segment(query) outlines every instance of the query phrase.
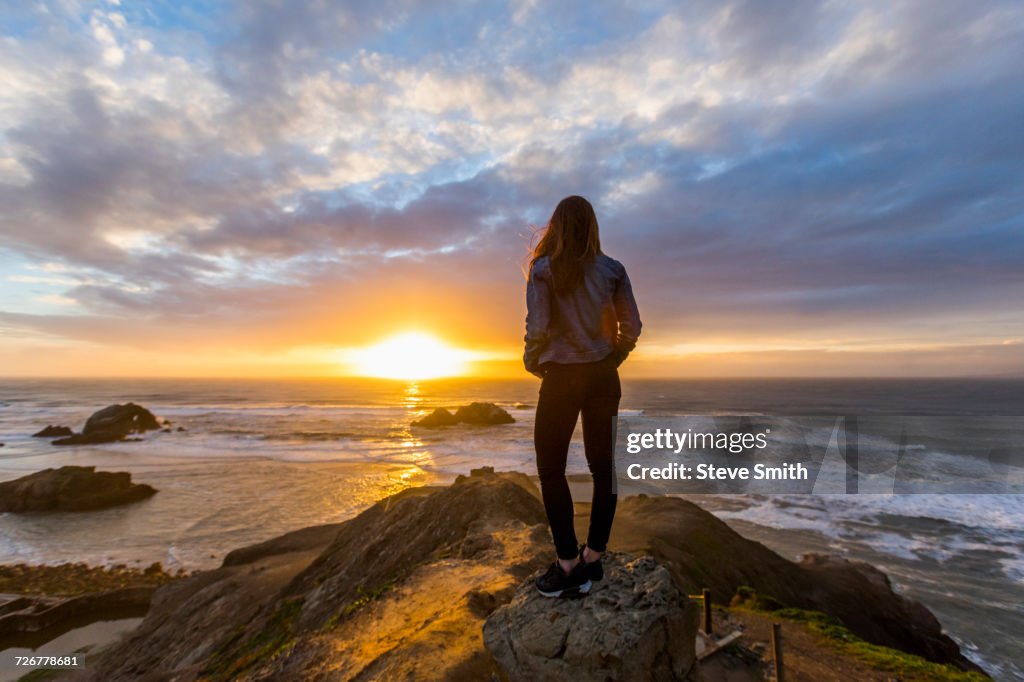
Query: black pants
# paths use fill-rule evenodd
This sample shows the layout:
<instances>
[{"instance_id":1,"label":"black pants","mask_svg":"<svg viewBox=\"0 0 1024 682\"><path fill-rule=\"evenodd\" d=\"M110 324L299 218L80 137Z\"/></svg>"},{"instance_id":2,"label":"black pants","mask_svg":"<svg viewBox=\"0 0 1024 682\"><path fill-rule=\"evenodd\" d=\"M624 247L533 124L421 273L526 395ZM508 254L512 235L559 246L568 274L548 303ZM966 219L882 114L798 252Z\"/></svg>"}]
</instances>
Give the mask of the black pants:
<instances>
[{"instance_id":1,"label":"black pants","mask_svg":"<svg viewBox=\"0 0 1024 682\"><path fill-rule=\"evenodd\" d=\"M585 454L593 479L593 494L587 545L596 551L605 551L614 516L617 498L613 491L615 420L622 391L614 355L600 361L575 364L547 363L539 394L534 435L538 474L541 482L543 500L558 557L564 559L575 558L579 551L573 522L574 512L570 491L565 475L568 450L578 417L582 414Z\"/></svg>"}]
</instances>

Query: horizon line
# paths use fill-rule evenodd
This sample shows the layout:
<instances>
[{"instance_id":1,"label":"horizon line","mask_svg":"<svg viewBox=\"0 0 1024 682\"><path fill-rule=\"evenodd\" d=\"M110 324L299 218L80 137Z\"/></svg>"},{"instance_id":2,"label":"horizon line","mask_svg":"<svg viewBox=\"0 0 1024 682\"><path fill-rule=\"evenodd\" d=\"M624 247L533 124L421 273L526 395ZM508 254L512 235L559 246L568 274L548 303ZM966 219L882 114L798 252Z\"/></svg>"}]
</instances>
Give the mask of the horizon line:
<instances>
[{"instance_id":1,"label":"horizon line","mask_svg":"<svg viewBox=\"0 0 1024 682\"><path fill-rule=\"evenodd\" d=\"M537 377L504 375L498 376L464 375L410 379L356 375L332 375L318 374L313 375L101 375L0 375L0 380L67 380L82 379L105 380L136 380L140 379L205 380L213 379L224 380L236 379L241 380L339 380L358 379L397 383L420 383L456 380L535 380ZM1024 379L1024 374L938 375L830 375L669 375L657 377L645 376L634 377L622 376L622 380L637 381L686 380L915 380L949 380L980 379L1003 380Z\"/></svg>"}]
</instances>

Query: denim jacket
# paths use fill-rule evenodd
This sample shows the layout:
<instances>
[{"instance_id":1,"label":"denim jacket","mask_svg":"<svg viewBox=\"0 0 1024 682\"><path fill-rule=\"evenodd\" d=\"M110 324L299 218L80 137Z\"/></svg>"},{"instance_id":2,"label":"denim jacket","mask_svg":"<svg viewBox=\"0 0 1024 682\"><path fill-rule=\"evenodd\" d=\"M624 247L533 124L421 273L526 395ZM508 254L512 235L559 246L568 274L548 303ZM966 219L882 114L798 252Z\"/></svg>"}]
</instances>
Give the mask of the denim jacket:
<instances>
[{"instance_id":1,"label":"denim jacket","mask_svg":"<svg viewBox=\"0 0 1024 682\"><path fill-rule=\"evenodd\" d=\"M527 284L527 308L524 363L527 371L543 377L543 364L549 362L567 364L599 361L615 351L619 365L635 346L642 326L638 310L624 266L619 261L599 253L594 261L586 267L582 283L570 293L555 293L549 257L537 258L530 271Z\"/></svg>"}]
</instances>

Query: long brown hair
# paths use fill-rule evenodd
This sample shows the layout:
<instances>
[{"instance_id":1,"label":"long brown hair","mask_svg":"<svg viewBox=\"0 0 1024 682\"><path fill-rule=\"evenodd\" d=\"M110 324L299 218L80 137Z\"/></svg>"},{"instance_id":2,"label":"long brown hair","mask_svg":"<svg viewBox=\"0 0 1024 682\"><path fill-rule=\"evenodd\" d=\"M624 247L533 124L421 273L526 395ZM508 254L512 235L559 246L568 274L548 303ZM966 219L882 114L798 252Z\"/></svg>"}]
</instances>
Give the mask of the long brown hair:
<instances>
[{"instance_id":1,"label":"long brown hair","mask_svg":"<svg viewBox=\"0 0 1024 682\"><path fill-rule=\"evenodd\" d=\"M585 266L601 253L598 222L593 208L588 199L574 195L562 199L557 205L532 253L530 268L542 256L549 256L556 291L562 292L574 289L582 280Z\"/></svg>"}]
</instances>

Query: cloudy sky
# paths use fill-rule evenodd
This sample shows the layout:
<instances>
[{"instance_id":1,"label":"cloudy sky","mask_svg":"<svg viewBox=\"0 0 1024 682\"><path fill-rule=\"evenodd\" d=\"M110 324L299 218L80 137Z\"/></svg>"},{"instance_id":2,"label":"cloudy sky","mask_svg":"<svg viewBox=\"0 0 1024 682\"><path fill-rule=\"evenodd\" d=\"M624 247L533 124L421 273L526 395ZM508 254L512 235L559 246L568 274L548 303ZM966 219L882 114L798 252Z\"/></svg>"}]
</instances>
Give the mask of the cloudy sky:
<instances>
[{"instance_id":1,"label":"cloudy sky","mask_svg":"<svg viewBox=\"0 0 1024 682\"><path fill-rule=\"evenodd\" d=\"M78 2L4 2L0 56L0 375L321 374L343 371L344 351L414 328L490 357L489 371L519 372L525 305L521 265L533 233L564 194L584 194L597 207L605 251L627 265L646 327L629 373L650 375L1024 375L1024 5L1017 1L627 2L542 0L425 2Z\"/></svg>"}]
</instances>

